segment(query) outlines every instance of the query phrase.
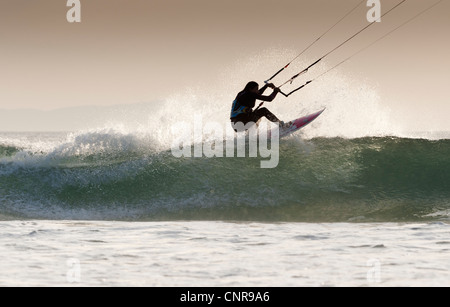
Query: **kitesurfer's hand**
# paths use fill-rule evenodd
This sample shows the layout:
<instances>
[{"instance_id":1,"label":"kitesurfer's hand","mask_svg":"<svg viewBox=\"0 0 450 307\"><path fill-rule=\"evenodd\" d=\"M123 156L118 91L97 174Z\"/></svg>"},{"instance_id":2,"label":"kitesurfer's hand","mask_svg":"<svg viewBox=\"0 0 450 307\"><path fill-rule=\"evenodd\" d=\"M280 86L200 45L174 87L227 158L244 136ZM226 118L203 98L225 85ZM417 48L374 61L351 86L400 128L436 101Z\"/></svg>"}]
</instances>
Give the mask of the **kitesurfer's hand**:
<instances>
[{"instance_id":1,"label":"kitesurfer's hand","mask_svg":"<svg viewBox=\"0 0 450 307\"><path fill-rule=\"evenodd\" d=\"M275 85L272 83L270 83L266 85L268 86L268 87L272 89L275 89Z\"/></svg>"}]
</instances>

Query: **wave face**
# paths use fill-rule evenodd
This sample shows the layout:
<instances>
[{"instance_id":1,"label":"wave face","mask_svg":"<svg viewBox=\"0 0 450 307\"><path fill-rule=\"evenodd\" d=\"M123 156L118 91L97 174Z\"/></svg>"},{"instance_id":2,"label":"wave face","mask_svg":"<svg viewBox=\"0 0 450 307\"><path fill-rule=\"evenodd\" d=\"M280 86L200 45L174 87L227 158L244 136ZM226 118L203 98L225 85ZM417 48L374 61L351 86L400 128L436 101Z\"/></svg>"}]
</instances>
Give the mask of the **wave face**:
<instances>
[{"instance_id":1,"label":"wave face","mask_svg":"<svg viewBox=\"0 0 450 307\"><path fill-rule=\"evenodd\" d=\"M450 140L433 140L386 137L370 137L350 139L338 138L313 138L307 141L293 136L281 142L279 166L274 169L260 169L260 158L174 158L169 150L156 150L151 138L114 131L98 131L73 136L56 146L43 143L25 148L20 146L21 142L0 142L0 219L67 219L140 221L185 220L263 221L272 222L403 222L448 219L450 214Z\"/></svg>"},{"instance_id":2,"label":"wave face","mask_svg":"<svg viewBox=\"0 0 450 307\"><path fill-rule=\"evenodd\" d=\"M220 220L325 222L372 221L417 221L450 218L450 145L447 132L440 136L423 134L424 139L409 139L420 135L407 133L400 117L394 118L388 104L381 101L376 88L357 77L348 76L336 70L287 99L282 97L265 105L281 119L286 121L327 108L323 115L301 132L281 142L279 166L274 169L260 169L260 158L207 158L177 159L171 153L170 148L174 135L172 129L179 122L196 123L196 117L231 128L229 124L229 111L235 95L251 80L283 66L286 59L295 57L296 51L273 50L256 54L223 69L216 80L171 95L161 102L115 109L105 114L94 112L79 122L86 123L85 130L74 134L0 134L0 219L69 219L150 221L159 220ZM53 113L55 123L74 120L73 110ZM331 65L322 61L313 70L317 75L328 70ZM297 65L306 68L312 61L305 60ZM48 118L40 118L37 122L54 122ZM199 144L204 140L193 137L192 142ZM298 85L286 85L286 92ZM421 129L414 123L408 123L415 129ZM91 127L88 119L95 119ZM424 131L435 131L430 126Z\"/></svg>"}]
</instances>

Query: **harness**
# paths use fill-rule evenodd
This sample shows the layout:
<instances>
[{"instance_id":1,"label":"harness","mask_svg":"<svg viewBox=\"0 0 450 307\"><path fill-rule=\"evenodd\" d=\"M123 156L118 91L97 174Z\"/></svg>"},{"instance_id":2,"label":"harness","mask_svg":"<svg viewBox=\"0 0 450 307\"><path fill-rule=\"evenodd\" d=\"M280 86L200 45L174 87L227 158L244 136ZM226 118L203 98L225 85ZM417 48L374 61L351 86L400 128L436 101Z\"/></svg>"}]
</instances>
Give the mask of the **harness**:
<instances>
[{"instance_id":1,"label":"harness","mask_svg":"<svg viewBox=\"0 0 450 307\"><path fill-rule=\"evenodd\" d=\"M252 109L248 107L244 106L241 106L238 101L239 97L233 101L230 117L230 119L234 119L240 115L243 114L250 114Z\"/></svg>"}]
</instances>

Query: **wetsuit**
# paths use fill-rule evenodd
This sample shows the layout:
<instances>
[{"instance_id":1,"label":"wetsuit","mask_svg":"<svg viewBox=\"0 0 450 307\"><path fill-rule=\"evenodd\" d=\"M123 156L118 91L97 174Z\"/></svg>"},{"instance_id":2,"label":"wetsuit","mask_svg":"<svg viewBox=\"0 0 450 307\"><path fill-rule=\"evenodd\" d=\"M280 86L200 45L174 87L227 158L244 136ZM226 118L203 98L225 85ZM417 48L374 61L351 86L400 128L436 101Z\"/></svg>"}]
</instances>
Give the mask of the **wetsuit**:
<instances>
[{"instance_id":1,"label":"wetsuit","mask_svg":"<svg viewBox=\"0 0 450 307\"><path fill-rule=\"evenodd\" d=\"M264 96L263 94L268 87L266 84L264 87L260 89L258 93L255 93L247 91L243 91L239 93L233 103L230 118L231 122L234 123L242 122L245 125L251 122L257 123L262 117L266 117L269 121L274 122L280 122L278 118L267 109L266 108L262 108L254 112L252 111L256 104L256 100L261 100L266 102L270 102L274 100L277 95L279 91L275 90L270 96Z\"/></svg>"}]
</instances>

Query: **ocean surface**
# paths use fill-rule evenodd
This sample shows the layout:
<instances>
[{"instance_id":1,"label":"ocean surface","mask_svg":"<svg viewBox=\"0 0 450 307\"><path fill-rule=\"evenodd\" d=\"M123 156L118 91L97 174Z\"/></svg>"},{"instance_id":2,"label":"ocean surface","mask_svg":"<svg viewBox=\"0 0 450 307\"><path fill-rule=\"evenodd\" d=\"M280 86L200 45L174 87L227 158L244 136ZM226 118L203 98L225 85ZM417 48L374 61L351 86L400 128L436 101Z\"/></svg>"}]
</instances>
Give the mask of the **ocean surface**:
<instances>
[{"instance_id":1,"label":"ocean surface","mask_svg":"<svg viewBox=\"0 0 450 307\"><path fill-rule=\"evenodd\" d=\"M151 286L450 286L450 140L447 133L410 138L402 137L365 137L353 138L296 136L281 140L279 166L274 169L261 169L258 158L175 158L170 150L157 147L150 136L111 130L98 130L76 133L0 133L0 270L0 286L60 285Z\"/></svg>"}]
</instances>

